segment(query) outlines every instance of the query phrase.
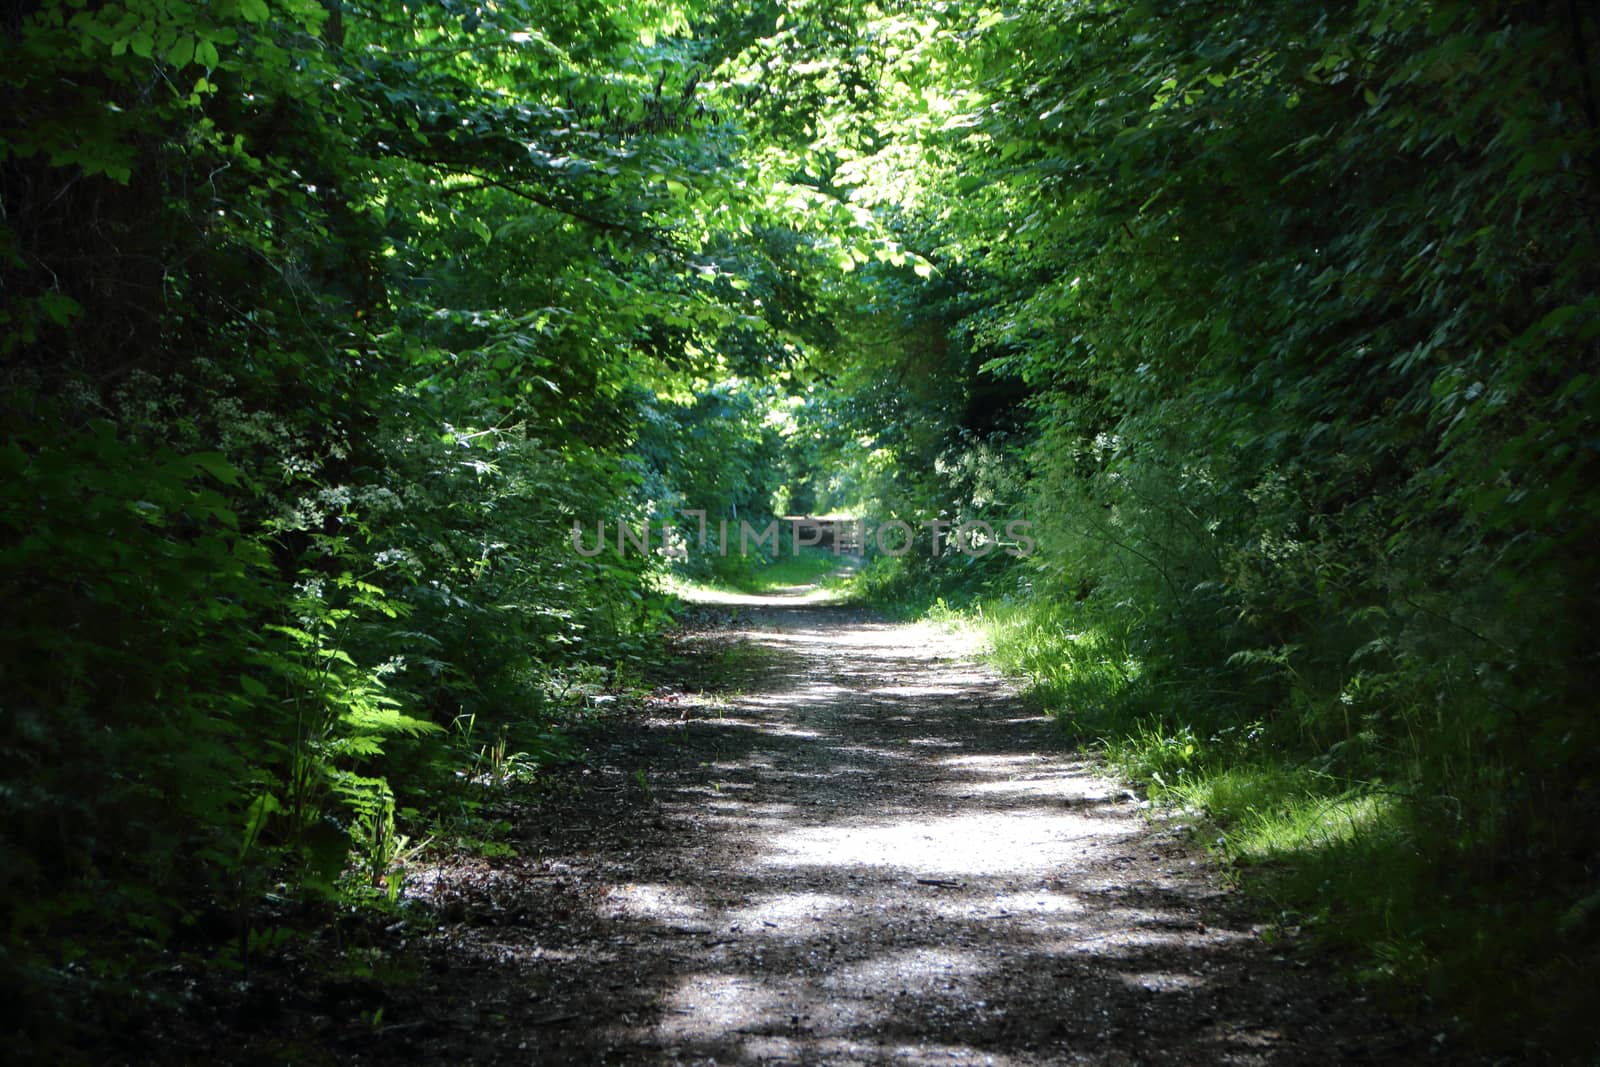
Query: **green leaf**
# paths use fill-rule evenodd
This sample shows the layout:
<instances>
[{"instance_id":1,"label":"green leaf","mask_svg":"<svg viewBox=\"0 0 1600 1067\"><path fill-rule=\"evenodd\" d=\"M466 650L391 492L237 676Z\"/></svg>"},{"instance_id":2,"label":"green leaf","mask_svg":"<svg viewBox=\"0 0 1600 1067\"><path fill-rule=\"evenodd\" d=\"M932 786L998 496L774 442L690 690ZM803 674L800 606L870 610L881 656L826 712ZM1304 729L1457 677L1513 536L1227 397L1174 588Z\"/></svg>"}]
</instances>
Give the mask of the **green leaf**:
<instances>
[{"instance_id":1,"label":"green leaf","mask_svg":"<svg viewBox=\"0 0 1600 1067\"><path fill-rule=\"evenodd\" d=\"M240 486L239 472L219 452L195 453L188 457L188 461L202 471L210 475L222 484L230 486Z\"/></svg>"},{"instance_id":2,"label":"green leaf","mask_svg":"<svg viewBox=\"0 0 1600 1067\"><path fill-rule=\"evenodd\" d=\"M1540 321L1535 329L1536 333L1559 333L1582 309L1580 305L1573 304L1557 308L1544 316Z\"/></svg>"},{"instance_id":3,"label":"green leaf","mask_svg":"<svg viewBox=\"0 0 1600 1067\"><path fill-rule=\"evenodd\" d=\"M239 860L243 860L255 843L270 816L282 809L279 801L272 793L263 792L256 797L247 808L244 831L239 852Z\"/></svg>"},{"instance_id":4,"label":"green leaf","mask_svg":"<svg viewBox=\"0 0 1600 1067\"><path fill-rule=\"evenodd\" d=\"M168 50L165 56L165 62L176 68L181 68L188 65L194 60L196 52L196 43L194 38L190 36L180 36Z\"/></svg>"},{"instance_id":5,"label":"green leaf","mask_svg":"<svg viewBox=\"0 0 1600 1067\"><path fill-rule=\"evenodd\" d=\"M52 291L43 294L39 299L40 308L51 321L60 326L65 326L82 314L82 307L75 300L60 293Z\"/></svg>"}]
</instances>

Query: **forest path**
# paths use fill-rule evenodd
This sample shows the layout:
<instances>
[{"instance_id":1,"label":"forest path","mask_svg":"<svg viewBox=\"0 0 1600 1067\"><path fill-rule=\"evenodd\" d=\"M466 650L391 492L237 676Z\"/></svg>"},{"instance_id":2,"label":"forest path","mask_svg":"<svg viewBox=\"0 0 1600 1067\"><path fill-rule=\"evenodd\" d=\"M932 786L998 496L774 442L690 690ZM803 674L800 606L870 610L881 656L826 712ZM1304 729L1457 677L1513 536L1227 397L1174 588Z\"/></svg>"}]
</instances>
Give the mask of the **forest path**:
<instances>
[{"instance_id":1,"label":"forest path","mask_svg":"<svg viewBox=\"0 0 1600 1067\"><path fill-rule=\"evenodd\" d=\"M1182 829L1149 824L1127 792L1098 772L993 672L973 662L968 640L924 625L893 625L797 589L788 596L724 598L722 625L683 638L680 685L658 690L640 715L603 727L598 756L527 813L514 832L520 857L422 873L411 891L431 900L447 923L432 939L425 1019L361 1049L357 1057L538 1063L699 1064L1136 1064L1394 1062L1425 1051L1352 998L1334 993L1306 959L1269 947L1255 934Z\"/></svg>"}]
</instances>

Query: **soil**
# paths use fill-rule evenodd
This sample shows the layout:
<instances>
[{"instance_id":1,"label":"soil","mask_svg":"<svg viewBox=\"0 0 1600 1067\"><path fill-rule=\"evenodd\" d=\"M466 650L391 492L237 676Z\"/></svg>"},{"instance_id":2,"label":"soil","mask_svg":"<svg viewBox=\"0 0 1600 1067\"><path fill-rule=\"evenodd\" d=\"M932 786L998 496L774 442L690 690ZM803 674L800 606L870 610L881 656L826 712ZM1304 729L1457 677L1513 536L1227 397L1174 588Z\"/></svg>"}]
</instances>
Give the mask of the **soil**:
<instances>
[{"instance_id":1,"label":"soil","mask_svg":"<svg viewBox=\"0 0 1600 1067\"><path fill-rule=\"evenodd\" d=\"M584 739L592 758L556 772L535 801L506 802L513 856L455 856L411 872L405 896L428 920L368 932L361 946L373 967L256 997L242 990L230 1007L234 1062L555 1064L1285 1064L1445 1062L1443 1048L1333 981L1334 965L1307 949L1265 937L1260 915L1228 889L1186 825L1154 817L1003 680L975 661L969 639L924 625L892 624L802 589L767 597L723 597L680 639L674 675L640 706L608 715ZM195 1032L185 1040L196 1061L213 1054Z\"/></svg>"}]
</instances>

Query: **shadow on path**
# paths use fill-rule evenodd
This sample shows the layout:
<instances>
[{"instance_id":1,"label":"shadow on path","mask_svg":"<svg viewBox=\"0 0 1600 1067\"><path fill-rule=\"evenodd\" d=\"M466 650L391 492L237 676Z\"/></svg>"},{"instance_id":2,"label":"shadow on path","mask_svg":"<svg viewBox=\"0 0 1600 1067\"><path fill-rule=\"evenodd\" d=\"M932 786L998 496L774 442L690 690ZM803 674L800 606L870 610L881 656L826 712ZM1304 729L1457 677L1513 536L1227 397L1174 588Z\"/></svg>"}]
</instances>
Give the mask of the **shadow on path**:
<instances>
[{"instance_id":1,"label":"shadow on path","mask_svg":"<svg viewBox=\"0 0 1600 1067\"><path fill-rule=\"evenodd\" d=\"M1363 1006L1333 992L1304 962L1273 951L1239 920L1202 859L1177 830L1152 828L1122 789L1060 743L1050 725L991 672L971 662L962 639L925 626L887 625L862 612L801 597L739 597L733 628L684 639L686 662L712 664L711 692L661 695L642 719L613 728L604 755L523 826L522 859L488 863L470 876L426 871L413 887L449 918L432 980L449 1000L392 1043L376 1038L362 1054L512 1063L920 1064L1400 1062L1420 1052Z\"/></svg>"}]
</instances>

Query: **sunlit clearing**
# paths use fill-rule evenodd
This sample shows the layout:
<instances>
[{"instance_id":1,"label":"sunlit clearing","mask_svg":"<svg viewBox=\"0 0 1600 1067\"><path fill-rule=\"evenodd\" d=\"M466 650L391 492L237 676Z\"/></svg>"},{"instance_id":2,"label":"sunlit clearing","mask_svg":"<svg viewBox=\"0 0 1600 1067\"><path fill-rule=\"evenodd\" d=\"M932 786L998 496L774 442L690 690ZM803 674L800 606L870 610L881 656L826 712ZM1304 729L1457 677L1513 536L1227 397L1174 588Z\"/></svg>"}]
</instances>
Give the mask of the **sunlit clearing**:
<instances>
[{"instance_id":1,"label":"sunlit clearing","mask_svg":"<svg viewBox=\"0 0 1600 1067\"><path fill-rule=\"evenodd\" d=\"M955 767L972 770L982 773L999 775L1012 773L1020 768L1033 768L1046 764L1044 758L1036 755L971 755L973 756L950 757L937 761L942 766Z\"/></svg>"},{"instance_id":2,"label":"sunlit clearing","mask_svg":"<svg viewBox=\"0 0 1600 1067\"><path fill-rule=\"evenodd\" d=\"M984 795L1053 797L1091 802L1110 800L1115 796L1114 788L1107 783L1072 775L1029 778L1015 778L998 781L972 782L954 782L940 788L942 792L959 796Z\"/></svg>"},{"instance_id":3,"label":"sunlit clearing","mask_svg":"<svg viewBox=\"0 0 1600 1067\"><path fill-rule=\"evenodd\" d=\"M684 979L666 1000L668 1015L662 1028L671 1035L689 1037L717 1037L740 1028L753 1026L777 1015L793 1002L792 998L773 989L760 978L739 975L699 974Z\"/></svg>"},{"instance_id":4,"label":"sunlit clearing","mask_svg":"<svg viewBox=\"0 0 1600 1067\"><path fill-rule=\"evenodd\" d=\"M770 852L759 862L776 867L850 867L889 868L915 875L1011 876L1050 872L1069 864L1083 838L1118 837L1134 833L1139 825L1132 818L1114 822L1086 818L1063 811L1010 811L1000 814L972 814L856 825L800 828L773 838Z\"/></svg>"},{"instance_id":5,"label":"sunlit clearing","mask_svg":"<svg viewBox=\"0 0 1600 1067\"><path fill-rule=\"evenodd\" d=\"M915 948L878 955L840 970L822 983L832 992L860 995L874 995L886 989L925 993L942 991L988 971L992 967L977 952L949 949Z\"/></svg>"},{"instance_id":6,"label":"sunlit clearing","mask_svg":"<svg viewBox=\"0 0 1600 1067\"><path fill-rule=\"evenodd\" d=\"M689 603L705 605L758 607L771 605L775 597L787 605L826 604L834 602L841 595L835 590L821 587L804 585L780 587L763 594L748 594L717 588L688 581L674 576L662 579L662 586L665 591Z\"/></svg>"},{"instance_id":7,"label":"sunlit clearing","mask_svg":"<svg viewBox=\"0 0 1600 1067\"><path fill-rule=\"evenodd\" d=\"M766 896L751 904L728 912L726 918L733 924L749 928L766 927L770 936L787 937L815 937L816 930L809 924L831 918L837 913L855 906L847 898L832 894L803 892L799 893Z\"/></svg>"},{"instance_id":8,"label":"sunlit clearing","mask_svg":"<svg viewBox=\"0 0 1600 1067\"><path fill-rule=\"evenodd\" d=\"M692 919L705 918L707 909L682 890L673 886L649 884L632 884L612 887L606 898L617 914L646 919Z\"/></svg>"}]
</instances>

